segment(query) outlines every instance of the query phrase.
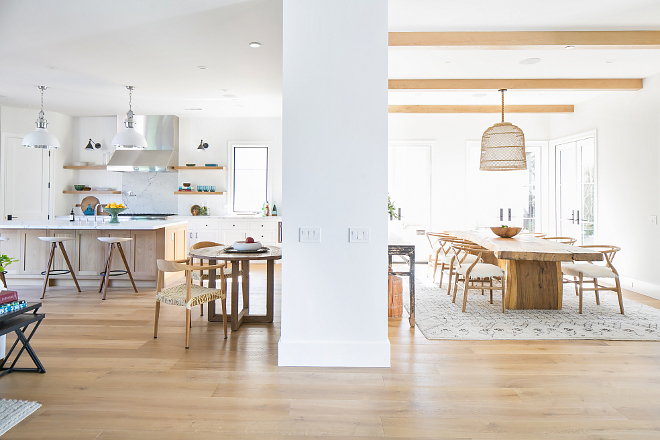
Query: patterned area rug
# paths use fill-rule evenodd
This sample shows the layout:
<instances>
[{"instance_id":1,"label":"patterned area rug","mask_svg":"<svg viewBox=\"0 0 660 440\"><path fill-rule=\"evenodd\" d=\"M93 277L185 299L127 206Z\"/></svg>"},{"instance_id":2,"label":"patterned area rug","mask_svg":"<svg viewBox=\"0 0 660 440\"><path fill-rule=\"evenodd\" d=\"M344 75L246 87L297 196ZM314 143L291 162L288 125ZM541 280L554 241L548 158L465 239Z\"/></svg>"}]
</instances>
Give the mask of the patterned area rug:
<instances>
[{"instance_id":1,"label":"patterned area rug","mask_svg":"<svg viewBox=\"0 0 660 440\"><path fill-rule=\"evenodd\" d=\"M451 302L451 297L446 294L446 281L441 290L422 274L416 278L416 324L427 339L482 340L510 340L586 339L607 340L660 340L660 310L624 298L625 315L620 315L616 294L610 291L600 292L600 305L596 305L593 291L584 294L583 314L578 314L578 300L573 285L565 285L562 310L508 310L503 314L501 310L501 293L495 290L493 304L489 303L488 291L483 297L478 291L470 291L465 314L461 312L463 292L459 287L455 304ZM404 288L404 307L408 310L409 300Z\"/></svg>"},{"instance_id":2,"label":"patterned area rug","mask_svg":"<svg viewBox=\"0 0 660 440\"><path fill-rule=\"evenodd\" d=\"M0 402L0 436L1 436L35 411L41 407L41 404L37 402L6 399L2 399Z\"/></svg>"}]
</instances>

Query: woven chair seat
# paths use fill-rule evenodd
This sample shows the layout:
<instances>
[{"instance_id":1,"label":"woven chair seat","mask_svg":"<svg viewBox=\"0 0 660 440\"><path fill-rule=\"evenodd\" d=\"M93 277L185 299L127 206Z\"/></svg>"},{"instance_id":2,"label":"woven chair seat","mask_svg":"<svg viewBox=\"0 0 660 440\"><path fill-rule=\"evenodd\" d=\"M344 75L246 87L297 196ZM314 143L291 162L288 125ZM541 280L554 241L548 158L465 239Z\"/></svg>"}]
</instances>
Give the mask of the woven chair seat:
<instances>
[{"instance_id":1,"label":"woven chair seat","mask_svg":"<svg viewBox=\"0 0 660 440\"><path fill-rule=\"evenodd\" d=\"M188 309L190 309L194 306L220 299L224 299L226 295L219 289L213 289L193 284L191 287L191 300L186 303L187 293L187 284L181 284L168 288L164 289L156 294L156 300L163 303L179 306L184 306Z\"/></svg>"}]
</instances>

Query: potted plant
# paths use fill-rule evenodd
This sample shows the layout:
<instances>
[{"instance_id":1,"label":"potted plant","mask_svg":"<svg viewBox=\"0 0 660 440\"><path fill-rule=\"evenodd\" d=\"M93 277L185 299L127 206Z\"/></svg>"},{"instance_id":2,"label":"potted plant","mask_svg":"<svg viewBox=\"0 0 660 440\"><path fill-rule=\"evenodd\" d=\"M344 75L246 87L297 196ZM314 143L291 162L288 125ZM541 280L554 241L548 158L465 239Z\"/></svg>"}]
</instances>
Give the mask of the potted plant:
<instances>
[{"instance_id":1,"label":"potted plant","mask_svg":"<svg viewBox=\"0 0 660 440\"><path fill-rule=\"evenodd\" d=\"M388 213L390 217L390 220L399 218L399 216L396 211L396 208L392 202L390 197L388 194Z\"/></svg>"},{"instance_id":2,"label":"potted plant","mask_svg":"<svg viewBox=\"0 0 660 440\"><path fill-rule=\"evenodd\" d=\"M0 272L5 272L7 266L14 262L18 262L19 260L18 259L14 259L10 257L5 254L0 254Z\"/></svg>"}]
</instances>

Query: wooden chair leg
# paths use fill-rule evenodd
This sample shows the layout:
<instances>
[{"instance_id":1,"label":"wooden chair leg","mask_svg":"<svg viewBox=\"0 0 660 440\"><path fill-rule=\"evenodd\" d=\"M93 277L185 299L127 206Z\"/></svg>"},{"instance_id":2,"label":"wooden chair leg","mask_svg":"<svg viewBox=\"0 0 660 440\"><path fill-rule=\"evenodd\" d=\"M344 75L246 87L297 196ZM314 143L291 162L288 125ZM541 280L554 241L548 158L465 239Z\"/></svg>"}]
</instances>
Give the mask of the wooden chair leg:
<instances>
[{"instance_id":1,"label":"wooden chair leg","mask_svg":"<svg viewBox=\"0 0 660 440\"><path fill-rule=\"evenodd\" d=\"M157 338L158 326L159 321L160 301L156 301L155 314L154 334L154 338Z\"/></svg>"},{"instance_id":2,"label":"wooden chair leg","mask_svg":"<svg viewBox=\"0 0 660 440\"><path fill-rule=\"evenodd\" d=\"M105 276L104 274L101 279L101 280L98 292L101 293L103 289L103 287L105 283ZM109 262L110 262L109 258L106 258L105 268L104 269L103 273L105 274L108 272L109 266ZM109 243L106 253L106 257L108 256L110 249L111 245Z\"/></svg>"},{"instance_id":3,"label":"wooden chair leg","mask_svg":"<svg viewBox=\"0 0 660 440\"><path fill-rule=\"evenodd\" d=\"M113 253L113 244L111 243L110 245L108 261L107 262L105 274L103 284L102 300L106 300L106 294L109 282L109 278L111 269L111 264Z\"/></svg>"},{"instance_id":4,"label":"wooden chair leg","mask_svg":"<svg viewBox=\"0 0 660 440\"><path fill-rule=\"evenodd\" d=\"M438 265L438 261L436 260L438 259L434 260L433 269L433 282L435 282Z\"/></svg>"},{"instance_id":5,"label":"wooden chair leg","mask_svg":"<svg viewBox=\"0 0 660 440\"><path fill-rule=\"evenodd\" d=\"M185 344L185 348L188 349L189 347L190 325L191 325L191 311L190 309L186 309L186 327Z\"/></svg>"},{"instance_id":6,"label":"wooden chair leg","mask_svg":"<svg viewBox=\"0 0 660 440\"><path fill-rule=\"evenodd\" d=\"M493 288L492 290L493 285L492 278L489 279L490 288L491 286L490 293L490 304L493 304Z\"/></svg>"},{"instance_id":7,"label":"wooden chair leg","mask_svg":"<svg viewBox=\"0 0 660 440\"><path fill-rule=\"evenodd\" d=\"M454 274L454 270L453 265L449 265L448 276L448 288L447 295L449 295L451 294L452 282L452 275ZM455 277L459 276L457 275L459 274L455 274Z\"/></svg>"},{"instance_id":8,"label":"wooden chair leg","mask_svg":"<svg viewBox=\"0 0 660 440\"><path fill-rule=\"evenodd\" d=\"M50 269L52 265L56 244L57 243L53 242L51 248L50 256L49 257L48 264L44 278L44 282L43 287L41 299L43 299L45 295L46 288L47 288L50 270Z\"/></svg>"},{"instance_id":9,"label":"wooden chair leg","mask_svg":"<svg viewBox=\"0 0 660 440\"><path fill-rule=\"evenodd\" d=\"M599 288L597 280L597 278L593 278L594 288L595 292L596 304L599 305L600 305L599 296Z\"/></svg>"},{"instance_id":10,"label":"wooden chair leg","mask_svg":"<svg viewBox=\"0 0 660 440\"><path fill-rule=\"evenodd\" d=\"M469 283L470 281L468 277L466 275L464 282L464 294L462 312L464 313L466 309L467 300L467 296L469 288Z\"/></svg>"},{"instance_id":11,"label":"wooden chair leg","mask_svg":"<svg viewBox=\"0 0 660 440\"><path fill-rule=\"evenodd\" d=\"M452 303L455 303L457 291L458 275L459 274L457 274L454 279ZM451 289L451 285L450 283L449 289Z\"/></svg>"},{"instance_id":12,"label":"wooden chair leg","mask_svg":"<svg viewBox=\"0 0 660 440\"><path fill-rule=\"evenodd\" d=\"M200 316L204 316L203 311L204 304L200 304Z\"/></svg>"},{"instance_id":13,"label":"wooden chair leg","mask_svg":"<svg viewBox=\"0 0 660 440\"><path fill-rule=\"evenodd\" d=\"M122 248L121 243L117 243L117 247L119 251L124 264L128 275L134 289L135 293L138 293L138 291L133 278L132 275L131 271Z\"/></svg>"},{"instance_id":14,"label":"wooden chair leg","mask_svg":"<svg viewBox=\"0 0 660 440\"><path fill-rule=\"evenodd\" d=\"M620 313L624 315L624 309L621 290L620 283L618 278L613 279L615 280L616 292L617 292L620 309Z\"/></svg>"},{"instance_id":15,"label":"wooden chair leg","mask_svg":"<svg viewBox=\"0 0 660 440\"><path fill-rule=\"evenodd\" d=\"M582 314L583 296L583 276L581 272L578 277L579 287L579 314Z\"/></svg>"},{"instance_id":16,"label":"wooden chair leg","mask_svg":"<svg viewBox=\"0 0 660 440\"><path fill-rule=\"evenodd\" d=\"M224 335L224 339L227 339L227 322L226 303L226 297L222 299L222 305L223 321Z\"/></svg>"},{"instance_id":17,"label":"wooden chair leg","mask_svg":"<svg viewBox=\"0 0 660 440\"><path fill-rule=\"evenodd\" d=\"M572 278L574 279L574 283L576 296L580 295L579 294L578 285L578 277L573 276L575 277Z\"/></svg>"},{"instance_id":18,"label":"wooden chair leg","mask_svg":"<svg viewBox=\"0 0 660 440\"><path fill-rule=\"evenodd\" d=\"M439 288L443 287L442 286L442 282L444 274L445 267L445 263L441 263L440 273Z\"/></svg>"},{"instance_id":19,"label":"wooden chair leg","mask_svg":"<svg viewBox=\"0 0 660 440\"><path fill-rule=\"evenodd\" d=\"M71 275L77 288L78 292L81 292L81 290L78 282L75 275L74 271L62 242L59 242L59 246L64 258Z\"/></svg>"}]
</instances>

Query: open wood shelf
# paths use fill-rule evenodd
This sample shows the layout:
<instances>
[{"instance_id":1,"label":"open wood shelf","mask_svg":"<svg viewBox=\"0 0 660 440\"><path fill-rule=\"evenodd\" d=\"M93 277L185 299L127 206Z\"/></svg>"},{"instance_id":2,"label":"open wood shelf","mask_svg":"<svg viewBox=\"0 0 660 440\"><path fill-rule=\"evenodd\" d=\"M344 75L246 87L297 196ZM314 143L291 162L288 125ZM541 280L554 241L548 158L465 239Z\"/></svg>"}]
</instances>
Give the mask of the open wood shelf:
<instances>
[{"instance_id":1,"label":"open wood shelf","mask_svg":"<svg viewBox=\"0 0 660 440\"><path fill-rule=\"evenodd\" d=\"M177 195L222 195L226 193L224 192L217 192L189 191L175 191L174 194Z\"/></svg>"},{"instance_id":2,"label":"open wood shelf","mask_svg":"<svg viewBox=\"0 0 660 440\"><path fill-rule=\"evenodd\" d=\"M73 190L71 191L67 190L63 190L63 194L98 194L121 194L121 191L101 191L97 190L83 191L77 191Z\"/></svg>"},{"instance_id":3,"label":"open wood shelf","mask_svg":"<svg viewBox=\"0 0 660 440\"><path fill-rule=\"evenodd\" d=\"M107 166L105 165L88 165L84 166L68 165L64 165L63 167L64 169L83 170L107 170Z\"/></svg>"},{"instance_id":4,"label":"open wood shelf","mask_svg":"<svg viewBox=\"0 0 660 440\"><path fill-rule=\"evenodd\" d=\"M215 167L207 166L175 166L174 169L179 170L203 170L201 169L210 170L221 170L226 168L223 166L213 166Z\"/></svg>"}]
</instances>

